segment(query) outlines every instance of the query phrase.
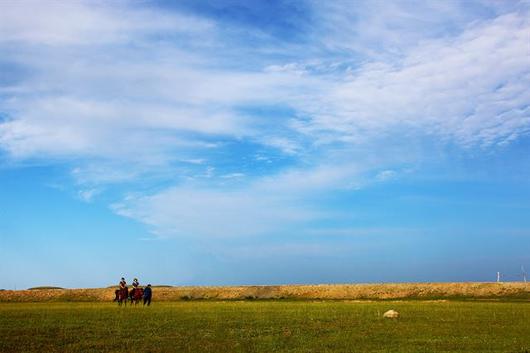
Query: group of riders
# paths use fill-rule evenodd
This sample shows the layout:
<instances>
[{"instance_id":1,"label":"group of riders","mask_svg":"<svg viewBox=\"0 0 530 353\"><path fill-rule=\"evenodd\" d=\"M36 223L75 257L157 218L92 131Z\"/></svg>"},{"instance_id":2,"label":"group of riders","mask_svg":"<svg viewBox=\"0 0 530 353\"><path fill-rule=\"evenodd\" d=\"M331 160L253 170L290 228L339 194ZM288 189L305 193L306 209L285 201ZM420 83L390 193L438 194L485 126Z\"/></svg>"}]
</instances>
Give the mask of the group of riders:
<instances>
[{"instance_id":1,"label":"group of riders","mask_svg":"<svg viewBox=\"0 0 530 353\"><path fill-rule=\"evenodd\" d=\"M115 292L115 297L114 301L117 301L119 305L126 305L129 300L131 304L137 304L143 301L143 305L149 306L151 303L152 295L152 291L151 284L149 284L143 288L141 287L137 278L134 278L132 285L133 288L129 291L125 278L122 277L119 283L119 288Z\"/></svg>"}]
</instances>

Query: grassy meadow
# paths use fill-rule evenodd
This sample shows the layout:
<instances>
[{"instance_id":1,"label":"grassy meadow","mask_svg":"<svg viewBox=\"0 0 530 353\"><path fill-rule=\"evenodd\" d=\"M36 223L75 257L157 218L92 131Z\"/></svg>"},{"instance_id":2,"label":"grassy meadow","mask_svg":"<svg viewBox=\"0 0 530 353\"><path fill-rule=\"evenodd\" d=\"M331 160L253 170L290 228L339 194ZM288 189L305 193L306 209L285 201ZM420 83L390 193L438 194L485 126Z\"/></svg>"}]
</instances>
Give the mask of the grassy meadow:
<instances>
[{"instance_id":1,"label":"grassy meadow","mask_svg":"<svg viewBox=\"0 0 530 353\"><path fill-rule=\"evenodd\" d=\"M198 301L154 302L151 307L119 307L114 303L91 302L62 302L0 303L0 352L77 352L224 352L433 352L530 352L530 303L525 301L324 301L250 300L246 301ZM388 309L398 310L402 316L398 319L384 319L381 314Z\"/></svg>"}]
</instances>

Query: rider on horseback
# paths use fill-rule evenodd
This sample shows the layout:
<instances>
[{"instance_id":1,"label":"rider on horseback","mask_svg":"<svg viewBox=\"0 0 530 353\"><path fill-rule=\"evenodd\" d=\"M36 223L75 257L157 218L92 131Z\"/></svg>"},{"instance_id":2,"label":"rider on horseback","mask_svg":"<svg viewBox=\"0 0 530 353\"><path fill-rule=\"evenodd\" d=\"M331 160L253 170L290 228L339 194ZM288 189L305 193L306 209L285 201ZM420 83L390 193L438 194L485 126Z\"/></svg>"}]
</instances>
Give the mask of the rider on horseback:
<instances>
[{"instance_id":1,"label":"rider on horseback","mask_svg":"<svg viewBox=\"0 0 530 353\"><path fill-rule=\"evenodd\" d=\"M138 302L140 302L143 297L143 289L139 286L139 282L137 278L134 278L132 285L133 287L129 294L129 298L131 301L131 303L138 304Z\"/></svg>"},{"instance_id":2,"label":"rider on horseback","mask_svg":"<svg viewBox=\"0 0 530 353\"><path fill-rule=\"evenodd\" d=\"M132 300L136 295L137 290L138 292L138 286L141 284L138 282L138 278L134 278L136 279L133 279L133 284L132 282L133 288L129 293L129 298Z\"/></svg>"},{"instance_id":3,"label":"rider on horseback","mask_svg":"<svg viewBox=\"0 0 530 353\"><path fill-rule=\"evenodd\" d=\"M114 301L118 301L119 304L122 305L121 304L124 300L126 301L128 294L128 290L127 288L125 279L122 277L120 282L119 283L119 288L115 290L115 297Z\"/></svg>"}]
</instances>

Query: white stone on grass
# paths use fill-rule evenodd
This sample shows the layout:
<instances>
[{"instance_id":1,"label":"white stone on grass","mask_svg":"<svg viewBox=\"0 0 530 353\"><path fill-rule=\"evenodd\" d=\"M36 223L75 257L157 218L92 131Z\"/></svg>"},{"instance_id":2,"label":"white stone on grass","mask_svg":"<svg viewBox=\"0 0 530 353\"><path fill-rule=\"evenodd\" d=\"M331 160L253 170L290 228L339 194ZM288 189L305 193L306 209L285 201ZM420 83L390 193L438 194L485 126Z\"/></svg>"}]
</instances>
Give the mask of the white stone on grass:
<instances>
[{"instance_id":1,"label":"white stone on grass","mask_svg":"<svg viewBox=\"0 0 530 353\"><path fill-rule=\"evenodd\" d=\"M394 310L387 310L383 315L384 318L393 318L391 319L398 318L400 313Z\"/></svg>"}]
</instances>

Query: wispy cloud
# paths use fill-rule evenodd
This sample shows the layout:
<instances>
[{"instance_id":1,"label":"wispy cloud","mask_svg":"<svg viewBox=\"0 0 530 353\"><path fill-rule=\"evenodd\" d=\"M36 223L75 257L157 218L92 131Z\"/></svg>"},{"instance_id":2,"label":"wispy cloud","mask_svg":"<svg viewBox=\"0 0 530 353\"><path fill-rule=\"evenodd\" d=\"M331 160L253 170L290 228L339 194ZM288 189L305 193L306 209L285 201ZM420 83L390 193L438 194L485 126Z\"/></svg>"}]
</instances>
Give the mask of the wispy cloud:
<instances>
[{"instance_id":1,"label":"wispy cloud","mask_svg":"<svg viewBox=\"0 0 530 353\"><path fill-rule=\"evenodd\" d=\"M278 175L263 177L253 181L221 188L213 182L207 183L190 183L168 189L149 195L131 194L122 201L112 205L112 209L120 215L138 220L148 225L155 234L162 236L198 237L230 237L253 236L285 231L285 229L308 222L331 217L330 214L319 209L312 198L323 191L347 185L356 175L355 169L350 167L345 169L331 166L323 166L313 170L290 170ZM220 179L226 179L224 174Z\"/></svg>"},{"instance_id":2,"label":"wispy cloud","mask_svg":"<svg viewBox=\"0 0 530 353\"><path fill-rule=\"evenodd\" d=\"M103 2L62 2L44 3L39 1L26 0L4 4L0 17L0 42L55 46L60 45L94 45L129 42L139 36L155 35L161 32L169 32L173 35L194 34L209 31L213 26L212 22L189 15L183 16L178 14L152 10L141 6L128 7L126 2L116 2L112 4L107 4ZM31 16L32 13L39 13L39 16Z\"/></svg>"},{"instance_id":3,"label":"wispy cloud","mask_svg":"<svg viewBox=\"0 0 530 353\"><path fill-rule=\"evenodd\" d=\"M87 190L82 190L78 191L78 196L82 201L87 202L91 202L94 198L94 197L100 193L101 193L101 190L95 189L85 189Z\"/></svg>"},{"instance_id":4,"label":"wispy cloud","mask_svg":"<svg viewBox=\"0 0 530 353\"><path fill-rule=\"evenodd\" d=\"M392 170L385 170L380 172L376 175L376 179L379 181L385 181L390 180L396 177L397 174L396 171Z\"/></svg>"},{"instance_id":5,"label":"wispy cloud","mask_svg":"<svg viewBox=\"0 0 530 353\"><path fill-rule=\"evenodd\" d=\"M215 236L274 232L330 216L328 210L314 201L314 195L371 184L364 179L369 173L375 181L384 182L394 178L396 163L414 163L420 139L461 149L490 148L511 143L530 132L530 67L528 63L529 10L526 2L503 6L479 2L404 2L360 2L356 8L341 2L308 2L313 22L305 25L307 35L282 42L257 30L238 30L237 24L177 10L167 11L148 5L129 6L126 2L106 4L17 2L4 7L0 14L0 67L18 72L13 77L0 81L0 113L7 118L0 121L0 147L12 160L62 160L74 165L72 175L80 187L79 198L90 202L101 184L129 182L130 196L113 204L114 212L146 223L156 234ZM134 189L133 183L151 178L164 180L164 186L149 192ZM262 160L270 166L248 173L244 167ZM277 163L262 150L276 153L289 162ZM396 148L403 156L385 155Z\"/></svg>"},{"instance_id":6,"label":"wispy cloud","mask_svg":"<svg viewBox=\"0 0 530 353\"><path fill-rule=\"evenodd\" d=\"M299 107L309 119L297 123L299 130L308 134L318 140L362 143L371 138L396 133L411 136L431 135L464 147L479 145L503 144L529 132L529 103L530 93L526 88L530 82L530 68L528 64L528 51L527 34L530 29L528 17L523 14L508 14L494 19L470 25L457 35L440 39L428 39L403 52L399 58L362 64L338 80L332 88L310 102L301 102Z\"/></svg>"}]
</instances>

